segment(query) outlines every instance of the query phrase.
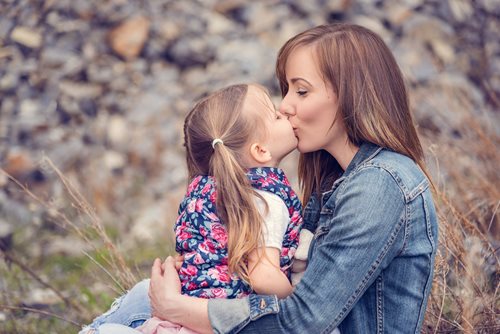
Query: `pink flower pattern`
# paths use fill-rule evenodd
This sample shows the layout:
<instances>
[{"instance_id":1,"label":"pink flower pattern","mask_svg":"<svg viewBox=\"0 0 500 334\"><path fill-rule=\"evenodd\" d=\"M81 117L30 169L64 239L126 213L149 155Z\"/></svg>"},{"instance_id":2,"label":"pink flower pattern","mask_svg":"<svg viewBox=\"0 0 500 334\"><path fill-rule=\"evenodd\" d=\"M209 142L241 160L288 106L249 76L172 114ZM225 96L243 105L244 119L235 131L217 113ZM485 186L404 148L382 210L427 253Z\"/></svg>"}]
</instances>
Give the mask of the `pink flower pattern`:
<instances>
[{"instance_id":1,"label":"pink flower pattern","mask_svg":"<svg viewBox=\"0 0 500 334\"><path fill-rule=\"evenodd\" d=\"M230 274L228 267L227 232L223 222L221 222L217 214L216 203L217 196L215 179L210 176L197 176L190 182L185 196L179 207L179 215L175 226L176 242L176 251L184 256L184 262L179 272L183 294L205 298L239 298L247 295L252 292L250 286L234 274ZM289 276L289 271L295 251L298 245L298 237L302 224L302 207L299 199L282 170L278 168L263 167L249 169L247 175L253 187L260 190L268 191L280 197L288 207L290 221L286 231L282 245L280 265L284 273Z\"/></svg>"}]
</instances>

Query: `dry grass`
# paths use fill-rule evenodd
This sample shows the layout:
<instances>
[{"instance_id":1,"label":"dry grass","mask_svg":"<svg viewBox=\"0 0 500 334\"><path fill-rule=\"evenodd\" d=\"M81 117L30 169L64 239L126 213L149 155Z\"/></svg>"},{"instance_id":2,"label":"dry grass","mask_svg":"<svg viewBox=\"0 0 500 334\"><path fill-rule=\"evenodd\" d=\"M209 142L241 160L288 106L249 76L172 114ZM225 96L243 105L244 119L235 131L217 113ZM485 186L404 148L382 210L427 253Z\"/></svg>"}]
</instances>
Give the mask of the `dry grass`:
<instances>
[{"instance_id":1,"label":"dry grass","mask_svg":"<svg viewBox=\"0 0 500 334\"><path fill-rule=\"evenodd\" d=\"M6 286L3 286L3 300L0 304L0 309L9 312L12 320L6 322L5 332L20 333L39 332L38 319L32 318L27 321L33 324L26 323L25 315L27 311L43 318L52 318L46 323L47 329L53 330L59 326L53 325L53 320L59 320L63 323L68 323L72 325L73 331L94 316L95 309L81 303L86 301L78 296L66 297L68 287L56 287L52 284L50 279L39 273L21 260L24 256L20 251L1 247L2 255L6 267L0 269L4 276ZM43 208L48 214L48 219L69 233L76 235L83 240L91 252L84 251L84 256L99 269L101 275L95 276L104 282L113 282L113 290L119 295L125 292L139 280L126 263L124 256L118 249L107 233L104 225L95 210L78 190L58 168L53 164L51 160L45 157L42 162L45 168L49 168L56 173L66 192L65 195L71 206L77 212L70 217L56 206L54 199L46 200L35 194L25 185L2 169L0 172L21 189L25 195L28 203L35 203ZM47 311L43 305L32 307L26 305L23 300L24 293L17 294L11 293L6 289L9 285L8 278L17 281L19 290L29 290L34 284L51 290L60 299L60 303L54 303L55 311ZM20 271L9 270L15 265ZM63 304L64 313L60 311L61 304ZM76 283L85 284L77 279Z\"/></svg>"},{"instance_id":2,"label":"dry grass","mask_svg":"<svg viewBox=\"0 0 500 334\"><path fill-rule=\"evenodd\" d=\"M438 143L430 145L429 156L433 158L434 172L434 180L437 187L435 198L439 216L440 247L436 260L434 283L427 311L424 329L424 333L500 333L500 304L499 293L500 265L498 253L500 230L499 222L500 190L499 153L500 139L487 115L473 116L472 108L463 97L457 94L452 96L467 112L463 113L462 125L455 130L458 136L440 135L424 132L425 142Z\"/></svg>"}]
</instances>

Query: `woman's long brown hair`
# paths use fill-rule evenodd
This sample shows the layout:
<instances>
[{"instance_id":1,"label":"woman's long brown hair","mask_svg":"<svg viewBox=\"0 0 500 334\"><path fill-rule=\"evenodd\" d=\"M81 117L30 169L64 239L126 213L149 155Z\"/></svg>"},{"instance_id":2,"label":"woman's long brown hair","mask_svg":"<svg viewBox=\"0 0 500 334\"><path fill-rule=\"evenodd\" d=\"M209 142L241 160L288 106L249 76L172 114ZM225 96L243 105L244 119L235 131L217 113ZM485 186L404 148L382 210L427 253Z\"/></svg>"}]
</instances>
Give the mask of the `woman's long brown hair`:
<instances>
[{"instance_id":1,"label":"woman's long brown hair","mask_svg":"<svg viewBox=\"0 0 500 334\"><path fill-rule=\"evenodd\" d=\"M335 121L339 119L343 121L350 142L357 146L366 141L405 155L414 160L428 177L425 167L423 150L414 125L409 106L409 100L402 74L392 53L382 39L375 33L360 26L349 24L332 24L319 26L303 32L287 41L279 52L276 67L277 75L283 97L287 94L289 88L285 72L287 60L293 51L301 47L312 47L319 72L323 75L324 81L330 84L338 100L338 109ZM303 193L303 199L306 204L313 193L321 191L326 179L332 181L339 177L343 172L336 159L325 151L318 151L299 155L299 180Z\"/></svg>"},{"instance_id":2,"label":"woman's long brown hair","mask_svg":"<svg viewBox=\"0 0 500 334\"><path fill-rule=\"evenodd\" d=\"M217 194L216 205L217 214L223 223L228 233L228 263L230 271L237 274L243 279L250 283L247 261L248 254L262 245L262 218L255 204L255 197L260 197L252 187L246 175L246 170L242 163L245 159L242 155L245 147L251 139L259 135L264 127L263 117L242 112L244 102L250 85L232 85L211 94L197 103L185 118L184 131L187 165L190 179L197 175L210 175L215 177ZM217 138L224 141L212 147L212 141Z\"/></svg>"}]
</instances>

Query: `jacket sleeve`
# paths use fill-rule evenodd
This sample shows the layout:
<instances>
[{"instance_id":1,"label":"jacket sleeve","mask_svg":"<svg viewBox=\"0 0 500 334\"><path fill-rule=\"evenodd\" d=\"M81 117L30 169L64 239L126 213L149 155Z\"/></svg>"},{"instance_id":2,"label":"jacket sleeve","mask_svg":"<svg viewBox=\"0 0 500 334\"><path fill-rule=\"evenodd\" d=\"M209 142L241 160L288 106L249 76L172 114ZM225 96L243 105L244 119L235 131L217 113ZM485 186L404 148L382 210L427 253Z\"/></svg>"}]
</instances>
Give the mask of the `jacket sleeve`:
<instances>
[{"instance_id":1,"label":"jacket sleeve","mask_svg":"<svg viewBox=\"0 0 500 334\"><path fill-rule=\"evenodd\" d=\"M335 199L330 198L322 208L310 261L302 281L297 285L294 293L285 299L279 301L273 296L261 296L255 295L238 300L210 300L208 305L209 317L215 333L253 333L257 332L278 333L307 333L330 332L337 327L376 278L400 251L404 246L405 224L408 214L404 195L391 174L386 170L373 166L368 166L349 177L340 184Z\"/></svg>"}]
</instances>

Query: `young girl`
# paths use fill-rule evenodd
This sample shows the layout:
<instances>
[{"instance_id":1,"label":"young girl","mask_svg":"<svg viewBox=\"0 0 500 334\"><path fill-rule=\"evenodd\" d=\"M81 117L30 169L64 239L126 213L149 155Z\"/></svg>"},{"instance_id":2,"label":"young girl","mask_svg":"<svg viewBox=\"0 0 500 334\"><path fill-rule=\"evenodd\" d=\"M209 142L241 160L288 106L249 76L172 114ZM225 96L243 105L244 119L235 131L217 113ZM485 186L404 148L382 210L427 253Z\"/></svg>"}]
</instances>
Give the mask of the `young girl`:
<instances>
[{"instance_id":1,"label":"young girl","mask_svg":"<svg viewBox=\"0 0 500 334\"><path fill-rule=\"evenodd\" d=\"M281 160L296 147L297 141L290 123L276 110L264 89L256 85L234 85L215 92L196 104L186 118L184 126L185 143L190 182L185 197L181 203L175 228L176 236L176 251L185 257L179 272L181 281L182 293L190 296L206 298L236 298L245 296L254 291L260 294L275 294L284 299L293 291L290 281L290 267L297 247L302 221L300 202L282 170L277 167ZM187 329L157 318L151 318L138 329L144 333L193 333Z\"/></svg>"}]
</instances>

